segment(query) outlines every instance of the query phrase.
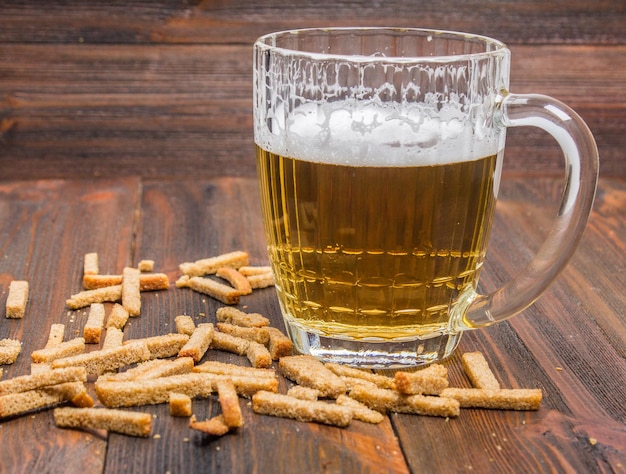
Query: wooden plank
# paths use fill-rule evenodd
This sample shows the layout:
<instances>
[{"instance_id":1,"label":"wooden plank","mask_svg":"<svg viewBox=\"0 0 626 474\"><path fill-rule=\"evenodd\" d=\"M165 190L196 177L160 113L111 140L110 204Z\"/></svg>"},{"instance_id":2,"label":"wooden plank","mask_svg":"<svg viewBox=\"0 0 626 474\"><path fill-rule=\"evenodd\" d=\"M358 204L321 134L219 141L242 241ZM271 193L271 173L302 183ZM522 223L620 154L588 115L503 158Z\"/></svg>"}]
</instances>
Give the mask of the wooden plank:
<instances>
[{"instance_id":1,"label":"wooden plank","mask_svg":"<svg viewBox=\"0 0 626 474\"><path fill-rule=\"evenodd\" d=\"M224 174L237 175L254 173L253 160L250 50L245 48L222 46L217 50L204 46L179 47L35 46L17 46L5 50L4 59L10 63L21 62L23 66L7 66L6 73L11 85L1 91L3 106L12 111L3 118L4 143L0 150L3 166L0 177L15 177L14 172L21 174L21 178L83 176L111 176L123 174L190 176L200 171L207 175ZM48 70L49 78L42 80L42 70ZM45 59L48 54L56 55L57 61Z\"/></svg>"},{"instance_id":2,"label":"wooden plank","mask_svg":"<svg viewBox=\"0 0 626 474\"><path fill-rule=\"evenodd\" d=\"M544 302L559 302L563 307L544 308L544 312L564 314L563 331L567 330L568 319L576 320L577 325L591 324L595 329L591 327L580 330L581 334L599 331L598 338L606 338L616 355L626 355L626 331L617 321L626 308L626 297L623 290L626 284L626 278L623 273L625 249L623 236L626 232L626 182L617 180L601 180L593 210L582 240L570 263L558 279L559 284L550 289L553 294L538 301L535 306L541 306ZM521 267L548 231L552 217L556 212L560 186L555 182L548 185L546 180L511 180L504 190L506 196L499 201L498 213L500 220L497 225L511 230L511 235L507 237L509 252L504 241L498 240L496 247L507 262L491 263L512 273ZM585 359L594 359L592 343ZM626 412L623 407L610 407L617 413ZM528 250L522 253L514 251L515 247ZM520 199L523 193L525 200Z\"/></svg>"},{"instance_id":3,"label":"wooden plank","mask_svg":"<svg viewBox=\"0 0 626 474\"><path fill-rule=\"evenodd\" d=\"M232 101L252 98L252 45L78 45L16 44L3 46L0 57L3 75L2 90L4 107L37 111L54 116L51 112L88 106L106 108L107 115L119 117L125 108L131 106L143 109L193 116L205 115L213 101L223 109ZM626 80L626 46L511 45L511 90L518 92L542 92L581 106L623 107L626 100L622 85ZM157 96L163 96L163 103L153 102Z\"/></svg>"},{"instance_id":4,"label":"wooden plank","mask_svg":"<svg viewBox=\"0 0 626 474\"><path fill-rule=\"evenodd\" d=\"M254 176L252 125L251 46L211 46L45 45L5 45L0 55L0 67L4 75L0 85L0 96L3 118L1 122L0 179L22 179L133 175L152 176ZM511 91L550 94L575 108L588 123L597 139L602 159L602 171L608 176L626 177L626 167L622 158L626 142L622 129L626 116L626 46L592 48L581 46L514 46L513 50ZM561 174L561 152L548 135L536 129L525 128L508 131L506 171L510 173Z\"/></svg>"},{"instance_id":5,"label":"wooden plank","mask_svg":"<svg viewBox=\"0 0 626 474\"><path fill-rule=\"evenodd\" d=\"M573 104L578 108L605 108L609 110L623 107L626 97L622 86L626 81L626 61L624 57L626 50L623 46L609 47L597 47L586 45L575 46L521 45L511 45L511 91L521 93L543 93Z\"/></svg>"},{"instance_id":6,"label":"wooden plank","mask_svg":"<svg viewBox=\"0 0 626 474\"><path fill-rule=\"evenodd\" d=\"M472 32L494 36L511 43L567 43L624 44L626 39L623 28L626 12L623 1L605 0L590 3L584 0L564 2L543 2L539 0L470 1L454 0L446 3L445 8L436 2L411 2L403 0L338 2L323 0L313 3L302 0L273 0L251 3L244 0L231 0L216 2L181 2L174 0L144 1L136 0L130 3L119 0L107 2L106 7L97 1L29 2L13 1L2 2L0 13L3 23L0 42L129 43L249 43L262 34L273 31L314 26L426 26Z\"/></svg>"},{"instance_id":7,"label":"wooden plank","mask_svg":"<svg viewBox=\"0 0 626 474\"><path fill-rule=\"evenodd\" d=\"M46 343L51 323L65 323L65 339L71 339L80 334L87 317L86 311L68 312L65 306L65 299L82 289L82 257L86 252L97 251L103 261L102 270L110 272L119 271L130 257L133 218L137 202L138 180L129 178L113 181L106 180L23 182L0 183L0 256L0 305L4 305L10 280L24 279L30 282L30 295L25 317L20 320L8 320L3 317L0 323L0 338L11 337L23 342L22 350L15 364L4 367L4 378L30 374L31 351L43 348ZM50 409L40 412L3 421L0 425L0 452L3 468L10 472L102 472L106 453L106 440L100 432L86 432L56 429Z\"/></svg>"},{"instance_id":8,"label":"wooden plank","mask_svg":"<svg viewBox=\"0 0 626 474\"><path fill-rule=\"evenodd\" d=\"M476 472L598 472L621 469L626 463L622 447L626 444L626 412L623 401L626 397L626 327L618 320L626 307L623 246L626 188L624 181L603 181L587 231L572 261L555 283L534 305L508 322L465 334L458 352L482 350L504 387L543 388L545 398L538 412L514 412L463 410L459 419L444 423L429 419L416 419L404 416L392 417L413 472L456 472L472 470ZM510 180L504 184L481 286L489 291L514 275L527 263L547 231L553 215L559 191L558 182L545 180ZM457 370L451 377L455 384L469 386L469 381ZM448 364L458 367L453 357ZM450 446L454 446L455 455L450 455Z\"/></svg>"}]
</instances>

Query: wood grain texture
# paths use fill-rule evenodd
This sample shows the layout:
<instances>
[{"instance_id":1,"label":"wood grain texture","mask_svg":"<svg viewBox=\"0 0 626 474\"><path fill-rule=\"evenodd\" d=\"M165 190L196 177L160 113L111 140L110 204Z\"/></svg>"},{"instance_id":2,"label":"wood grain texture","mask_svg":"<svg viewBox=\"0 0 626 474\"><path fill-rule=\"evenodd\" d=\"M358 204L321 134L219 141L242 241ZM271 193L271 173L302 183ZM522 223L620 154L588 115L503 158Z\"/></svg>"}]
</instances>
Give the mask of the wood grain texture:
<instances>
[{"instance_id":1,"label":"wood grain texture","mask_svg":"<svg viewBox=\"0 0 626 474\"><path fill-rule=\"evenodd\" d=\"M10 281L14 279L24 279L30 282L29 299L25 317L20 320L9 320L2 316L0 322L0 338L10 337L22 341L22 351L14 365L4 366L4 378L30 374L31 351L43 348L46 343L51 324L60 323L65 324L65 339L70 339L82 334L82 328L87 318L87 311L67 312L64 301L70 294L80 291L82 278L82 254L96 250L101 256L105 271L112 271L123 266L129 258L132 244L133 215L137 205L138 179L112 180L23 182L0 183L0 276L1 282L0 305L4 306ZM56 429L51 411L0 421L0 453L2 468L10 472L100 472L103 468L106 451L106 438L100 433L90 433Z\"/></svg>"},{"instance_id":2,"label":"wood grain texture","mask_svg":"<svg viewBox=\"0 0 626 474\"><path fill-rule=\"evenodd\" d=\"M516 92L534 92L552 95L575 108L588 123L599 144L603 176L626 177L622 151L626 146L623 124L626 120L626 33L626 4L619 0L553 2L500 0L439 2L396 0L381 2L366 0L306 2L302 0L251 2L239 0L181 2L177 0L95 2L14 0L0 3L0 180L112 176L183 177L254 176L251 89L252 45L257 36L278 30L317 26L418 26L466 31L493 36L510 44L513 53L511 89ZM513 174L560 175L562 155L550 137L536 129L516 129L508 132L507 172Z\"/></svg>"},{"instance_id":3,"label":"wood grain texture","mask_svg":"<svg viewBox=\"0 0 626 474\"><path fill-rule=\"evenodd\" d=\"M623 469L626 459L622 447L626 442L626 411L622 402L626 397L626 333L625 260L623 246L626 188L623 182L604 181L585 235L570 264L540 299L521 314L504 323L466 334L460 344L459 352L479 350L483 352L503 387L522 388L540 387L544 392L542 408L536 413L463 410L459 419L444 425L433 419L391 416L413 472L603 472ZM557 182L542 180L511 180L504 183L496 214L496 221L481 282L484 291L491 291L521 270L538 247L551 222L560 188ZM452 376L453 383L469 387L469 380L457 370ZM449 455L450 445L455 445L453 456Z\"/></svg>"},{"instance_id":4,"label":"wood grain texture","mask_svg":"<svg viewBox=\"0 0 626 474\"><path fill-rule=\"evenodd\" d=\"M56 429L49 410L0 422L0 451L4 465L12 472L281 472L397 472L515 472L619 472L626 464L623 447L626 443L626 299L625 295L626 185L623 181L602 179L589 226L570 264L536 303L508 322L465 334L455 355L448 362L452 386L470 386L459 365L461 352L482 350L503 387L543 389L544 399L538 412L464 409L456 420L393 414L379 426L355 422L345 429L255 415L243 399L244 427L219 439L189 430L187 419L170 417L166 405L133 408L154 415L153 437L140 439L99 432ZM143 259L155 259L155 269L176 279L180 262L243 248L249 251L254 264L267 264L255 179L226 177L213 179L148 179L44 180L0 184L0 305L4 304L10 279L23 278L32 281L32 296L24 320L0 320L0 337L19 337L25 345L16 364L4 367L5 378L29 373L29 352L44 345L51 323L66 323L66 338L79 333L87 317L87 311L67 312L64 298L80 289L83 254L97 250L103 272L116 272ZM526 265L546 234L559 199L561 183L554 179L504 179L480 289L491 292ZM142 314L127 326L125 340L174 331L174 316L188 313L197 323L213 321L219 304L205 296L171 286L169 290L142 294ZM275 326L283 327L275 291L266 288L244 298L239 307L267 315ZM200 420L221 413L216 397L193 400L193 411ZM213 352L211 359L248 365L242 356ZM281 392L290 384L281 379Z\"/></svg>"},{"instance_id":5,"label":"wood grain texture","mask_svg":"<svg viewBox=\"0 0 626 474\"><path fill-rule=\"evenodd\" d=\"M626 18L626 8L620 0L546 2L539 0L469 0L454 0L447 2L392 0L382 2L367 0L334 1L322 0L313 3L302 0L250 2L243 0L195 0L191 1L169 0L135 0L131 3L120 0L108 1L106 6L94 0L85 1L67 0L55 2L13 0L2 2L0 16L3 20L0 41L10 42L91 43L250 43L260 35L274 31L304 27L348 25L424 27L468 31L498 37L510 43L528 43L625 44L623 25Z\"/></svg>"},{"instance_id":6,"label":"wood grain texture","mask_svg":"<svg viewBox=\"0 0 626 474\"><path fill-rule=\"evenodd\" d=\"M44 45L10 44L0 50L0 66L3 76L0 86L0 179L23 179L107 176L181 177L255 176L252 123L252 62L250 45ZM579 46L520 46L512 47L512 91L522 93L541 93L551 95L577 110L595 134L601 155L603 176L626 177L623 151L626 147L623 124L626 120L626 46L583 47ZM537 175L561 175L563 156L552 138L538 129L520 128L508 131L505 171L509 173L531 173Z\"/></svg>"}]
</instances>

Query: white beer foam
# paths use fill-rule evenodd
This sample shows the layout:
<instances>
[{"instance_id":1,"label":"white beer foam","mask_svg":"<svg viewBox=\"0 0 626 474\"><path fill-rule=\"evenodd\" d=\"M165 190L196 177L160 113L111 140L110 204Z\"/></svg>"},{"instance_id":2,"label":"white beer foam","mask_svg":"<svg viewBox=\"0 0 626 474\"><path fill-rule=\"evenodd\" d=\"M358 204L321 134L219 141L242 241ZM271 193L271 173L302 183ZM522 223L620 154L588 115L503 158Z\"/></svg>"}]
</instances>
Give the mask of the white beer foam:
<instances>
[{"instance_id":1,"label":"white beer foam","mask_svg":"<svg viewBox=\"0 0 626 474\"><path fill-rule=\"evenodd\" d=\"M308 161L355 166L409 166L439 164L474 160L497 153L501 145L498 134L487 129L486 133L479 132L486 127L472 126L465 114L461 114L455 106L434 113L423 106L400 104L359 104L358 108L351 102L305 103L290 113L286 120L282 109L278 107L273 115L267 115L271 122L271 130L264 124L257 124L255 139L261 147L273 153Z\"/></svg>"}]
</instances>

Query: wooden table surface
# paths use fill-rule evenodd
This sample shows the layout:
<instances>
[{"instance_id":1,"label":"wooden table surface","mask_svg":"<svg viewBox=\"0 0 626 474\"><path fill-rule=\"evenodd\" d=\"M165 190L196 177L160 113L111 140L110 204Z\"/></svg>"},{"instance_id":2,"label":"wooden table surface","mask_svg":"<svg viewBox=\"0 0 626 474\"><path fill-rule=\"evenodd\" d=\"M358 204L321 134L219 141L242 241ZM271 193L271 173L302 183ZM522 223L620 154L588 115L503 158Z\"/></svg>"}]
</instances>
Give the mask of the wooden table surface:
<instances>
[{"instance_id":1,"label":"wooden table surface","mask_svg":"<svg viewBox=\"0 0 626 474\"><path fill-rule=\"evenodd\" d=\"M0 3L0 337L22 340L22 351L14 365L4 365L3 379L30 373L30 353L44 346L52 323L64 323L66 340L81 334L87 312L67 310L64 300L81 289L83 254L98 251L102 273L117 273L143 259L155 259L157 271L167 273L173 285L167 290L142 294L142 314L125 328L125 340L173 332L175 315L189 314L198 322L215 322L216 300L174 286L179 263L238 249L249 251L253 263L267 264L255 175L252 135L252 43L257 36L286 28L344 25L423 26L485 34L505 41L512 50L511 91L547 93L573 106L590 125L601 153L601 175L596 201L584 237L570 264L540 299L520 315L504 323L464 335L457 353L447 361L452 385L470 386L460 367L459 353L482 350L504 387L542 388L544 399L538 412L463 409L458 419L391 414L378 426L355 421L346 429L257 415L242 398L245 426L218 439L188 429L188 419L170 417L166 404L132 409L154 415L152 436L144 439L97 431L57 429L50 409L0 420L0 472L156 473L221 472L246 473L334 472L338 473L569 472L626 472L626 5L622 0L551 2L536 0L434 1L430 0L346 1L145 0L117 1L8 0ZM562 157L552 138L529 128L508 131L503 180L481 290L491 291L517 273L537 250L556 212L561 189ZM10 281L28 279L32 290L25 317L18 321L2 316ZM275 292L269 287L244 298L238 307L265 314L275 326L283 327ZM217 397L194 400L194 411L199 420L221 413ZM246 365L246 358L213 351L210 358ZM281 392L291 384L281 378Z\"/></svg>"},{"instance_id":2,"label":"wooden table surface","mask_svg":"<svg viewBox=\"0 0 626 474\"><path fill-rule=\"evenodd\" d=\"M148 439L56 428L50 409L0 422L0 459L9 472L451 472L622 472L626 467L626 342L624 257L626 237L626 184L619 180L601 180L596 206L583 240L570 265L537 303L508 322L464 335L457 354L447 362L453 386L470 386L459 368L459 352L482 350L504 387L542 388L544 397L540 410L531 412L466 409L455 419L393 414L377 425L354 421L346 429L256 415L242 398L245 426L219 439L188 429L188 420L169 416L167 404L132 409L154 415L153 436ZM267 263L255 180L251 178L164 180L108 179L17 181L0 184L0 272L2 305L11 279L28 279L31 284L31 297L24 320L0 320L0 336L22 340L23 350L15 364L5 367L4 378L30 373L30 352L44 346L52 323L64 323L66 339L80 335L87 316L85 310L68 311L64 300L81 289L83 253L97 251L102 272L115 273L146 258L156 260L156 271L166 272L174 282L181 262L241 249L248 251L254 264ZM511 179L504 182L482 285L486 290L514 275L535 250L552 217L559 186L553 179ZM215 309L223 305L208 297L172 286L169 290L142 294L142 313L125 328L125 340L173 332L175 315L189 314L198 322L215 322ZM238 307L264 314L278 327L283 328L275 293L270 287L243 298ZM216 397L194 400L194 411L200 420L221 413ZM211 350L207 358L249 365L245 358ZM282 380L281 392L290 385Z\"/></svg>"}]
</instances>

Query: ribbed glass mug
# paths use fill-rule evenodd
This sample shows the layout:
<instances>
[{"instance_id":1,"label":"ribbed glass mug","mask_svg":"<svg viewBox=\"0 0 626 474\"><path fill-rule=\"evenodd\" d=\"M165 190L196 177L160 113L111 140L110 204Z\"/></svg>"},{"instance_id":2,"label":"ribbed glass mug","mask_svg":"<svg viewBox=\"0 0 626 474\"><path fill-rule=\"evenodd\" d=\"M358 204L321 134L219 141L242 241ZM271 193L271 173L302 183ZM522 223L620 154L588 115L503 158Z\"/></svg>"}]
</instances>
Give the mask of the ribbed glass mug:
<instances>
[{"instance_id":1,"label":"ribbed glass mug","mask_svg":"<svg viewBox=\"0 0 626 474\"><path fill-rule=\"evenodd\" d=\"M312 354L321 360L374 368L415 366L443 359L455 349L464 330L481 328L514 316L535 301L567 263L579 241L592 206L597 180L598 157L594 139L580 117L565 105L547 96L508 93L510 52L501 41L464 33L416 29L372 28L333 28L286 31L260 37L254 45L254 135L263 216L270 260L275 276L277 293L288 332L299 352ZM546 241L525 270L494 293L483 295L475 291L487 249L501 173L506 127L535 125L553 136L564 151L566 176L561 206Z\"/></svg>"}]
</instances>

